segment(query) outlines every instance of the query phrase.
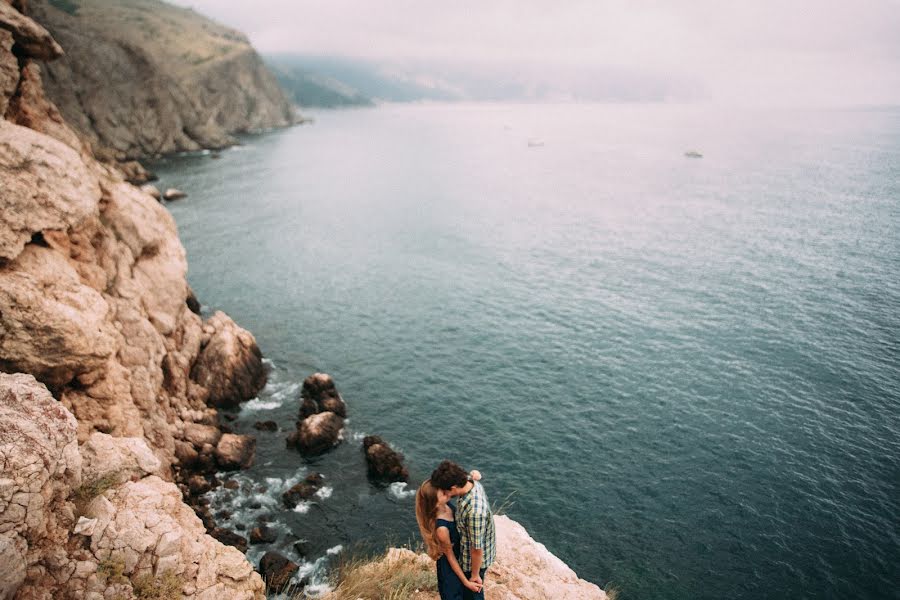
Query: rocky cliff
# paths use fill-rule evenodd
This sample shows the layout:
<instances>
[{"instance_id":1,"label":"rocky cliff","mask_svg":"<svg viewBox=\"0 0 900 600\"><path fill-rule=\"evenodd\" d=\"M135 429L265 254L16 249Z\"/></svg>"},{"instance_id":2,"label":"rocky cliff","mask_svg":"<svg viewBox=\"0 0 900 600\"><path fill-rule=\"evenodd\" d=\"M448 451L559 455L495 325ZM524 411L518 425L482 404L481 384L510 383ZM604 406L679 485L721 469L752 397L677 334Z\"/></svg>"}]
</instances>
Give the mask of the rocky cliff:
<instances>
[{"instance_id":1,"label":"rocky cliff","mask_svg":"<svg viewBox=\"0 0 900 600\"><path fill-rule=\"evenodd\" d=\"M497 540L497 557L485 575L485 596L494 600L609 600L610 596L596 585L581 579L563 562L530 536L522 526L505 515L495 517ZM409 598L413 600L440 600L434 581L435 563L427 554L419 554L404 548L392 548L379 560L351 567L337 588L325 596L324 600L351 600L383 593L383 597Z\"/></svg>"},{"instance_id":2,"label":"rocky cliff","mask_svg":"<svg viewBox=\"0 0 900 600\"><path fill-rule=\"evenodd\" d=\"M155 0L29 0L30 16L46 27L65 50L65 56L41 68L46 93L77 132L90 142L99 157L121 161L180 151L222 147L235 142L231 134L287 125L297 121L293 106L243 34L220 25L192 11Z\"/></svg>"},{"instance_id":3,"label":"rocky cliff","mask_svg":"<svg viewBox=\"0 0 900 600\"><path fill-rule=\"evenodd\" d=\"M265 371L254 338L221 312L205 321L189 307L185 256L172 217L156 200L124 181L119 171L98 161L44 93L39 62L59 57L64 50L42 26L24 14L25 0L0 0L0 153L0 371L9 375L0 375L0 598L130 598L158 588L176 589L187 598L260 598L264 586L242 555L211 538L172 480L194 461L214 470L233 463L230 449L251 450L253 441L230 435L225 449L208 442L226 438L218 432L216 407L249 398L265 383Z\"/></svg>"}]
</instances>

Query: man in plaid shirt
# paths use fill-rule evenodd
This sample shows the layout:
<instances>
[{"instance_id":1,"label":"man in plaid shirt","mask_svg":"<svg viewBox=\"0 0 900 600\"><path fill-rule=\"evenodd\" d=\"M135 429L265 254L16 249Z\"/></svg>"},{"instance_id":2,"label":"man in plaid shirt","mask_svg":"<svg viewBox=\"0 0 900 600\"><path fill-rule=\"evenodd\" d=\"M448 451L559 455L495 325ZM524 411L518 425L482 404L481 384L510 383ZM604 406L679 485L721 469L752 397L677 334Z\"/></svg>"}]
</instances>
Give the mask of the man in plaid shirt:
<instances>
[{"instance_id":1,"label":"man in plaid shirt","mask_svg":"<svg viewBox=\"0 0 900 600\"><path fill-rule=\"evenodd\" d=\"M444 460L431 475L431 484L452 496L458 497L456 513L457 528L460 534L460 566L469 580L483 587L476 593L464 588L463 595L464 600L484 600L483 581L486 570L490 567L496 557L496 540L493 517L487 496L481 484L472 480L468 473L455 463Z\"/></svg>"}]
</instances>

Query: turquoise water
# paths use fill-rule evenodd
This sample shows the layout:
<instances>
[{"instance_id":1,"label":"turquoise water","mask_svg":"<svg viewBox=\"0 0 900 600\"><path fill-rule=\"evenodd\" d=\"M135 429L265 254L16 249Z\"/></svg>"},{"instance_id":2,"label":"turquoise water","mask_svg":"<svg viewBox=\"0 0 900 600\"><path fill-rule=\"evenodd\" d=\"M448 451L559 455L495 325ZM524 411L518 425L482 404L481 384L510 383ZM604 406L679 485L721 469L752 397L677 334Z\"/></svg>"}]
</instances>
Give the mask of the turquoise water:
<instances>
[{"instance_id":1,"label":"turquoise water","mask_svg":"<svg viewBox=\"0 0 900 600\"><path fill-rule=\"evenodd\" d=\"M669 106L437 105L320 113L314 125L250 137L216 161L205 155L175 158L153 165L162 182L189 191L190 198L170 205L190 261L189 280L204 306L224 310L253 332L274 368L268 389L239 413L235 428L248 432L256 419L272 419L292 428L302 378L318 369L333 374L352 414L343 447L309 464L283 447L285 433L259 433L258 466L245 475L244 496L216 498L239 514L228 525L270 513L284 534L275 547L290 551L291 534L311 541L310 564L333 546L408 540L414 536L413 503L405 490L380 488L366 480L358 436L379 433L405 452L416 484L445 456L484 471L486 488L496 504L512 493L509 514L586 579L620 588L623 599L820 598L896 598L900 556L900 110L734 111ZM302 512L281 511L279 491L311 469L324 473L330 489ZM697 148L705 158L689 160L682 153Z\"/></svg>"}]
</instances>

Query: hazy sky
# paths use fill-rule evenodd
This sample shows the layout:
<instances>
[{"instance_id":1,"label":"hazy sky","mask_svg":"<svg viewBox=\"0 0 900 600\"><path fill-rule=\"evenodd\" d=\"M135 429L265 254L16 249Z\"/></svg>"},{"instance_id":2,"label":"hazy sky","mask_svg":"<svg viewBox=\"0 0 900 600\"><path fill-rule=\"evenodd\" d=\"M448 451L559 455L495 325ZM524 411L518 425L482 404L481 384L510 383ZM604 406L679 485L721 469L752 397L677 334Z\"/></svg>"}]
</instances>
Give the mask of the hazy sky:
<instances>
[{"instance_id":1,"label":"hazy sky","mask_svg":"<svg viewBox=\"0 0 900 600\"><path fill-rule=\"evenodd\" d=\"M699 83L712 100L724 102L858 104L900 103L900 0L672 0L668 1L614 0L459 0L452 2L429 0L181 0L175 1L245 32L261 52L291 51L384 59L416 59L528 64L534 67L611 67Z\"/></svg>"}]
</instances>

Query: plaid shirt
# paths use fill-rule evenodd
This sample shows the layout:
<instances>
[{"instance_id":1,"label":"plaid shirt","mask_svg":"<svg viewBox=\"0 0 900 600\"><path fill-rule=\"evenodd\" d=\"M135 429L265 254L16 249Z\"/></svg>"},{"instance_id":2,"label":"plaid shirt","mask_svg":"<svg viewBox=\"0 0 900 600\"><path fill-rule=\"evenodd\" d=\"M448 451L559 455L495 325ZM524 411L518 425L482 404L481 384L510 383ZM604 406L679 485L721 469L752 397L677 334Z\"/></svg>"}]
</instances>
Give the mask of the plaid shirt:
<instances>
[{"instance_id":1,"label":"plaid shirt","mask_svg":"<svg viewBox=\"0 0 900 600\"><path fill-rule=\"evenodd\" d=\"M496 538L492 512L484 489L480 483L475 482L473 488L466 494L458 499L457 505L456 518L460 536L460 566L464 572L470 572L472 567L471 556L471 549L483 549L484 553L481 568L486 570L493 563L496 553Z\"/></svg>"}]
</instances>

